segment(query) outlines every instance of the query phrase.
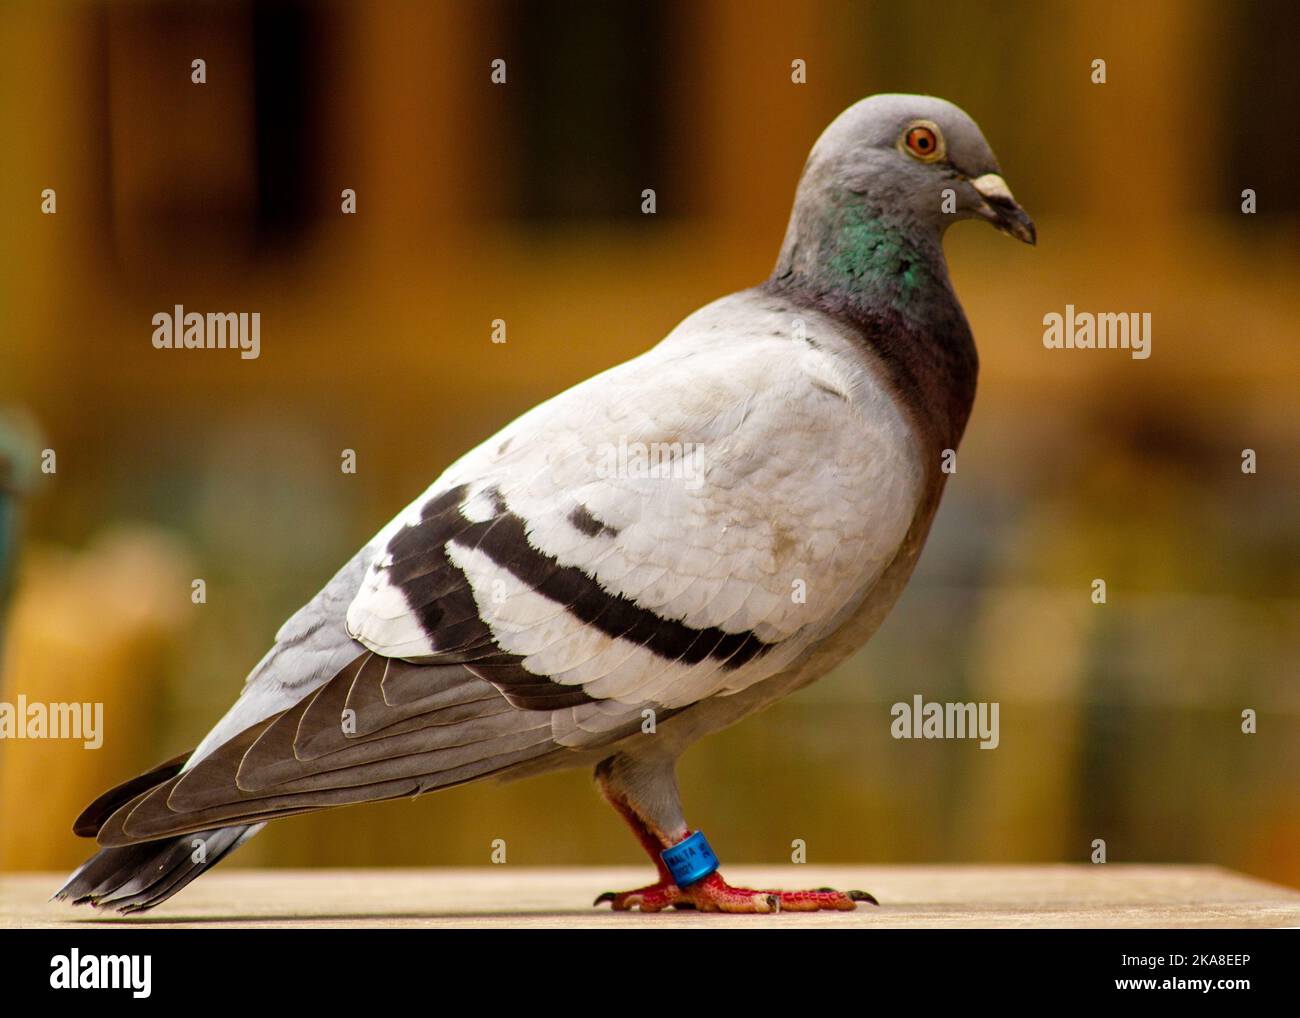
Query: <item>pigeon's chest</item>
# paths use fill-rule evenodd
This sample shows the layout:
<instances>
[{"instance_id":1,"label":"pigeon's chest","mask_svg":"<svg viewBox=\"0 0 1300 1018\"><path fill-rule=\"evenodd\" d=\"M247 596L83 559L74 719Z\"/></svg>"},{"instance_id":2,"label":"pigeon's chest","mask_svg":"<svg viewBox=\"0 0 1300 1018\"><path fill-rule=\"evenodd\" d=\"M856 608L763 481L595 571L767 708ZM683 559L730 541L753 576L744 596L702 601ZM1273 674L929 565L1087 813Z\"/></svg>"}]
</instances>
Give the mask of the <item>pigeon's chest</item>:
<instances>
[{"instance_id":1,"label":"pigeon's chest","mask_svg":"<svg viewBox=\"0 0 1300 1018\"><path fill-rule=\"evenodd\" d=\"M926 483L925 445L887 378L883 377L866 358L851 349L823 342L807 348L798 360L798 368L807 389L804 399L809 417L816 416L821 423L809 433L803 451L807 472L818 476L823 486L832 489L840 516L839 533L848 553L858 556L864 579L872 579L900 546L921 503Z\"/></svg>"}]
</instances>

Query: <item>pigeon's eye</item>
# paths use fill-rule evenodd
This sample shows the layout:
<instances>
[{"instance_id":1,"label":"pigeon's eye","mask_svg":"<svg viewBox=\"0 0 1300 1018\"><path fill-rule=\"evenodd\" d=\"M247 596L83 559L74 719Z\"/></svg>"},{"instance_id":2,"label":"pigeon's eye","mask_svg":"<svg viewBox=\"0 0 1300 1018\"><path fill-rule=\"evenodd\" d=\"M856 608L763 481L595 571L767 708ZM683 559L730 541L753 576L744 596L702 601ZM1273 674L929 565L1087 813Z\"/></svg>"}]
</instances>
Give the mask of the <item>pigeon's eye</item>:
<instances>
[{"instance_id":1,"label":"pigeon's eye","mask_svg":"<svg viewBox=\"0 0 1300 1018\"><path fill-rule=\"evenodd\" d=\"M903 144L909 154L924 162L934 162L943 156L943 142L936 126L927 123L913 125L907 128L903 136Z\"/></svg>"}]
</instances>

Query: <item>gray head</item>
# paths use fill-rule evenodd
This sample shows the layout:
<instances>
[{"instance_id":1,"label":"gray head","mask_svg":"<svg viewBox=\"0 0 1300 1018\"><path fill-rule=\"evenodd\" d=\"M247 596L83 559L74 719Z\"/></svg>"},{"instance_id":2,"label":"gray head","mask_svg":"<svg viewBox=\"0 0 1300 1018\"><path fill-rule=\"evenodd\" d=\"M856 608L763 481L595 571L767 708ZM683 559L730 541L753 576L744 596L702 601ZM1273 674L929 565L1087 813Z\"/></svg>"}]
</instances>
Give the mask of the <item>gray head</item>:
<instances>
[{"instance_id":1,"label":"gray head","mask_svg":"<svg viewBox=\"0 0 1300 1018\"><path fill-rule=\"evenodd\" d=\"M916 254L939 275L945 275L940 242L945 229L958 219L982 219L1009 235L1033 245L1036 229L1001 177L997 160L976 123L958 106L937 97L885 93L864 99L840 114L816 141L805 166L776 276L812 277L829 284L837 274L867 287L914 263Z\"/></svg>"}]
</instances>

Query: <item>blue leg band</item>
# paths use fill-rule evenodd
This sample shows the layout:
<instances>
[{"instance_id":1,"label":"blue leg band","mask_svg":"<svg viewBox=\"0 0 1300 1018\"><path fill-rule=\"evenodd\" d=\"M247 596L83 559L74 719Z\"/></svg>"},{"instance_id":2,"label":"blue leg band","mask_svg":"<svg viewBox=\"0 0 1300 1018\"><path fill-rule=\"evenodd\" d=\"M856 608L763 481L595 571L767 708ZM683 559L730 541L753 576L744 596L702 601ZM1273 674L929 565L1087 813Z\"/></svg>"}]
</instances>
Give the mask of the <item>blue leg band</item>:
<instances>
[{"instance_id":1,"label":"blue leg band","mask_svg":"<svg viewBox=\"0 0 1300 1018\"><path fill-rule=\"evenodd\" d=\"M696 831L680 843L662 851L660 855L672 875L675 884L679 887L686 887L703 879L717 870L719 866L718 859L701 831Z\"/></svg>"}]
</instances>

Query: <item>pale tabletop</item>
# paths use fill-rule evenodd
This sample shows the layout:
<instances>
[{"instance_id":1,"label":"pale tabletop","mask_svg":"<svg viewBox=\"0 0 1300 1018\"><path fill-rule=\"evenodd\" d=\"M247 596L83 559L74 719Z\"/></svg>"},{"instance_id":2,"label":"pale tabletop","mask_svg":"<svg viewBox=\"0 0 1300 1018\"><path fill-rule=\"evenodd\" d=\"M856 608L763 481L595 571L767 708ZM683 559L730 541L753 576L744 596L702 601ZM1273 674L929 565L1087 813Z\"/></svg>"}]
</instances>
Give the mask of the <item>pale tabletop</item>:
<instances>
[{"instance_id":1,"label":"pale tabletop","mask_svg":"<svg viewBox=\"0 0 1300 1018\"><path fill-rule=\"evenodd\" d=\"M1105 864L1025 866L843 866L727 867L729 881L756 887L831 887L868 890L881 900L881 907L859 906L856 912L738 916L669 911L651 916L592 908L591 901L603 890L624 890L647 882L649 868L540 869L511 866L420 870L220 870L204 876L152 913L124 918L46 901L64 874L14 873L0 875L0 927L251 927L700 927L741 926L902 928L906 927L1300 927L1300 892L1213 867Z\"/></svg>"}]
</instances>

